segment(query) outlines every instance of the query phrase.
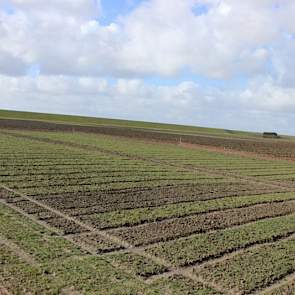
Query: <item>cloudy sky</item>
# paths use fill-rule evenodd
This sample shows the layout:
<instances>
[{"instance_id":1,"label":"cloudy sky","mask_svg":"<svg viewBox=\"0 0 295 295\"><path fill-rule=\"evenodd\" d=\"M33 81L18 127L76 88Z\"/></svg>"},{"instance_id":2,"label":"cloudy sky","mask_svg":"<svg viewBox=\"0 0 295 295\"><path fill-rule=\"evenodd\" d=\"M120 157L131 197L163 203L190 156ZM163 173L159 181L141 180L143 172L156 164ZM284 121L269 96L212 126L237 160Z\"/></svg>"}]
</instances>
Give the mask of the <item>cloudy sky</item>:
<instances>
[{"instance_id":1,"label":"cloudy sky","mask_svg":"<svg viewBox=\"0 0 295 295\"><path fill-rule=\"evenodd\" d=\"M80 0L0 0L0 108L20 110L87 115L102 117L122 118L249 130L274 130L295 135L295 0Z\"/></svg>"}]
</instances>

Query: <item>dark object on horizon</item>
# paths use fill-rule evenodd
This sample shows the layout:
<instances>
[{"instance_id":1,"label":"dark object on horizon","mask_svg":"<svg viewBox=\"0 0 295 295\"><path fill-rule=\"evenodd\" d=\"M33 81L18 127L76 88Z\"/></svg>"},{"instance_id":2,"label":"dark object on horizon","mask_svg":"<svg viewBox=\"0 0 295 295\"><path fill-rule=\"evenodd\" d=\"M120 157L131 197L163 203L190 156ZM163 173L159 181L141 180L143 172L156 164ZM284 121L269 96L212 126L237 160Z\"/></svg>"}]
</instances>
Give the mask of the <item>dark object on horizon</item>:
<instances>
[{"instance_id":1,"label":"dark object on horizon","mask_svg":"<svg viewBox=\"0 0 295 295\"><path fill-rule=\"evenodd\" d=\"M275 132L264 132L263 135L264 138L280 138L280 136Z\"/></svg>"}]
</instances>

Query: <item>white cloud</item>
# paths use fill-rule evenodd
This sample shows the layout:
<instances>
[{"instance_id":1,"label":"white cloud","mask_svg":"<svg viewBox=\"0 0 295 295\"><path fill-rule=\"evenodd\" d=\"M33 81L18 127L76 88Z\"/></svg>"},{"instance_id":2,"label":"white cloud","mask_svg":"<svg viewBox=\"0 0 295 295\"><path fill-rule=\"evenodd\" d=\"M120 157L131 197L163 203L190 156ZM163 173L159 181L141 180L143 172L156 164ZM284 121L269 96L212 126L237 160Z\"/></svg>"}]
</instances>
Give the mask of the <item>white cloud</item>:
<instances>
[{"instance_id":1,"label":"white cloud","mask_svg":"<svg viewBox=\"0 0 295 295\"><path fill-rule=\"evenodd\" d=\"M292 13L295 9L292 1L282 0L282 9L273 9L276 0L257 1L211 0L169 0L155 0L145 1L133 10L130 14L107 26L102 26L93 18L99 16L100 4L91 0L42 1L38 0L10 0L15 9L15 14L0 13L0 46L8 54L24 63L40 63L42 74L86 75L110 75L118 77L154 75L169 76L177 75L185 68L190 68L194 73L213 78L228 78L238 73L253 74L263 71L266 63L270 61L269 50L280 36L282 29L289 33L293 31ZM209 6L209 12L202 15L195 15L193 9L198 2Z\"/></svg>"},{"instance_id":2,"label":"white cloud","mask_svg":"<svg viewBox=\"0 0 295 295\"><path fill-rule=\"evenodd\" d=\"M295 110L295 28L294 23L295 5L293 0L147 0L142 2L128 14L107 25L102 25L99 21L101 9L100 1L86 0L0 0L0 107L89 114L164 121L225 126L236 125L246 129L261 126L273 116L283 128L287 128L288 119ZM239 76L246 77L250 81L229 91L227 86L217 89L210 85L210 79L220 79L232 84L231 79ZM200 82L196 83L181 77L184 70L198 76ZM166 86L161 85L161 80L168 77L177 78L178 83ZM14 8L11 14L1 8L4 1ZM145 82L146 77L157 78L157 86ZM40 76L36 70L36 77L28 77L33 67L40 68ZM203 78L207 79L206 86L201 83ZM200 10L195 14L196 4ZM116 82L108 83L110 77ZM254 119L259 113L260 119Z\"/></svg>"},{"instance_id":3,"label":"white cloud","mask_svg":"<svg viewBox=\"0 0 295 295\"><path fill-rule=\"evenodd\" d=\"M289 113L287 112L295 113L295 87L283 87L271 78L272 77L264 78L264 77L255 79L251 82L247 89L241 92L240 96L242 105L243 105L249 109L264 111L277 112L282 112Z\"/></svg>"},{"instance_id":4,"label":"white cloud","mask_svg":"<svg viewBox=\"0 0 295 295\"><path fill-rule=\"evenodd\" d=\"M98 17L101 10L100 0L61 0L52 0L48 1L38 0L10 0L10 3L16 8L33 15L36 17L40 18L40 17L48 19L51 17L62 15L64 17L72 17L81 18Z\"/></svg>"},{"instance_id":5,"label":"white cloud","mask_svg":"<svg viewBox=\"0 0 295 295\"><path fill-rule=\"evenodd\" d=\"M260 70L268 59L267 45L272 44L279 34L279 25L276 20L274 26L275 12L271 7L275 1L264 1L264 5L258 1L235 1L231 0L217 1L209 1L210 8L208 13L198 16L193 13L193 6L200 1L187 1L171 0L168 5L166 0L153 0L144 3L126 18L122 20L128 41L123 47L121 60L129 71L136 73L141 73L167 75L174 75L185 67L189 67L193 72L214 78L227 78L237 73L242 72L251 74ZM257 64L249 68L248 64Z\"/></svg>"},{"instance_id":6,"label":"white cloud","mask_svg":"<svg viewBox=\"0 0 295 295\"><path fill-rule=\"evenodd\" d=\"M43 111L49 108L56 112L63 111L64 104L70 113L79 113L80 108L89 112L97 111L102 112L111 107L121 112L132 116L141 114L146 110L152 109L159 113L163 108L167 108L167 115L173 107L184 112L191 107L191 103L199 106L206 101L198 85L192 82L183 82L174 86L163 86L147 85L141 80L132 80L120 79L113 84L108 82L104 79L84 77L46 76L40 76L36 78L24 77L20 78L0 76L0 88L2 92L0 103L3 107L14 107L19 104L23 104L32 105L32 101L38 101L38 108ZM135 114L131 114L134 110Z\"/></svg>"},{"instance_id":7,"label":"white cloud","mask_svg":"<svg viewBox=\"0 0 295 295\"><path fill-rule=\"evenodd\" d=\"M202 87L194 82L190 81L181 82L173 86L164 86L148 85L142 80L119 79L116 83L111 83L104 79L84 77L40 76L36 78L25 77L19 78L14 77L0 76L0 85L1 93L0 104L2 108L7 108L46 112L92 115L96 116L124 118L176 123L182 123L227 128L261 130L267 130L271 128L279 131L290 132L289 128L294 119L295 107L295 88L283 88L278 85L270 78L254 79L247 88L240 90L224 90Z\"/></svg>"}]
</instances>

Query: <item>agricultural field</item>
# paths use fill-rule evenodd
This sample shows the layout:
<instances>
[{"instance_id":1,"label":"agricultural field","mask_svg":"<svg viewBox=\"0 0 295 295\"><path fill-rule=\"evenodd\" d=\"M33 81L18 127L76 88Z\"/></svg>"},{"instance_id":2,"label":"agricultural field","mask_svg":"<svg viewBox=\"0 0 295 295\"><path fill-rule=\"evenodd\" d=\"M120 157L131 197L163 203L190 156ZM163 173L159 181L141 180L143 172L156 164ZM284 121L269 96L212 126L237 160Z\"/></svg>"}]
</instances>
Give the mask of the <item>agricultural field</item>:
<instances>
[{"instance_id":1,"label":"agricultural field","mask_svg":"<svg viewBox=\"0 0 295 295\"><path fill-rule=\"evenodd\" d=\"M204 145L189 145L138 138L79 132L32 130L0 128L0 294L127 294L180 294L236 294L295 294L295 164L289 151L281 149L280 143L291 147L293 140L281 139L270 158L255 152L241 154L217 149L211 149ZM270 145L276 145L275 141L270 140ZM254 141L256 135L249 135Z\"/></svg>"},{"instance_id":2,"label":"agricultural field","mask_svg":"<svg viewBox=\"0 0 295 295\"><path fill-rule=\"evenodd\" d=\"M31 120L41 122L66 123L73 125L96 126L106 126L119 127L132 128L146 130L152 130L160 132L175 132L181 134L203 134L219 136L234 137L258 137L261 135L257 133L241 131L202 127L159 123L155 123L139 121L134 121L114 119L76 116L53 114L38 113L28 112L12 111L8 110L0 110L0 119L21 120Z\"/></svg>"},{"instance_id":3,"label":"agricultural field","mask_svg":"<svg viewBox=\"0 0 295 295\"><path fill-rule=\"evenodd\" d=\"M239 155L248 154L253 157L257 155L268 158L295 159L295 141L293 136L280 135L278 138L264 138L262 133L246 132L230 130L211 128L188 126L143 122L111 119L82 117L74 116L17 112L0 110L0 123L3 128L11 129L55 131L78 132L97 134L102 134L115 136L148 140L175 144L190 145L203 147L221 152L227 151L234 152Z\"/></svg>"}]
</instances>

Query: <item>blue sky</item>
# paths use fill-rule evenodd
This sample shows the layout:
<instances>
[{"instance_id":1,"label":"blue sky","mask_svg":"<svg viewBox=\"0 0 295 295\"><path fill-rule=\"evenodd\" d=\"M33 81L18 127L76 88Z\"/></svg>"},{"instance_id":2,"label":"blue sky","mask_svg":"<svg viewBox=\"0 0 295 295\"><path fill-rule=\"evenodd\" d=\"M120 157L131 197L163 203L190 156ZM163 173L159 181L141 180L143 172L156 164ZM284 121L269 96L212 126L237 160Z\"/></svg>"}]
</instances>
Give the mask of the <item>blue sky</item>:
<instances>
[{"instance_id":1,"label":"blue sky","mask_svg":"<svg viewBox=\"0 0 295 295\"><path fill-rule=\"evenodd\" d=\"M30 0L0 0L0 108L86 115L209 126L231 129L256 130L273 130L285 133L295 133L293 126L295 110L295 28L294 23L295 1L285 0L278 5L278 0L253 1L219 0L121 0L76 0L52 1Z\"/></svg>"},{"instance_id":2,"label":"blue sky","mask_svg":"<svg viewBox=\"0 0 295 295\"><path fill-rule=\"evenodd\" d=\"M198 3L193 7L193 11L196 15L200 16L199 15L207 14L209 12L210 6L205 4L201 4L203 3L199 4Z\"/></svg>"},{"instance_id":3,"label":"blue sky","mask_svg":"<svg viewBox=\"0 0 295 295\"><path fill-rule=\"evenodd\" d=\"M123 16L127 14L131 11L143 1L141 0L102 0L101 3L102 8L102 12L100 17L99 20L101 23L106 25L112 22L116 21L119 16Z\"/></svg>"},{"instance_id":4,"label":"blue sky","mask_svg":"<svg viewBox=\"0 0 295 295\"><path fill-rule=\"evenodd\" d=\"M2 1L4 2L0 2L0 9L4 11L9 14L13 14L15 10L13 4L8 1Z\"/></svg>"}]
</instances>

